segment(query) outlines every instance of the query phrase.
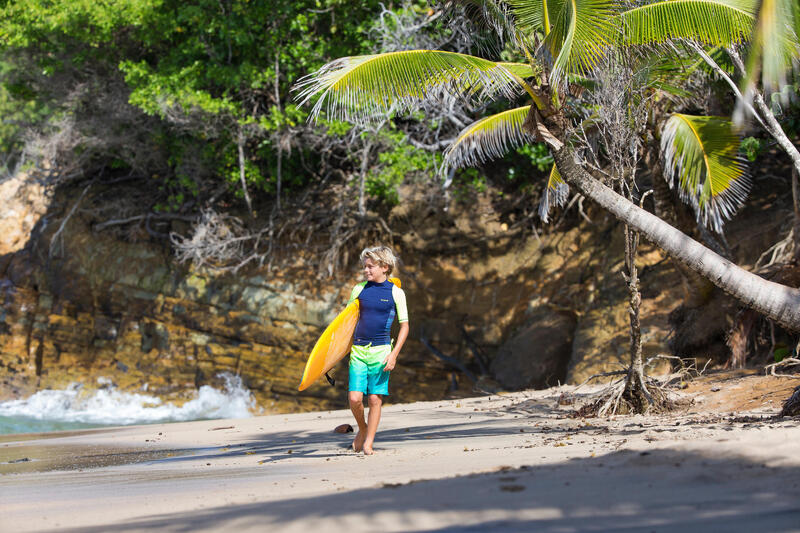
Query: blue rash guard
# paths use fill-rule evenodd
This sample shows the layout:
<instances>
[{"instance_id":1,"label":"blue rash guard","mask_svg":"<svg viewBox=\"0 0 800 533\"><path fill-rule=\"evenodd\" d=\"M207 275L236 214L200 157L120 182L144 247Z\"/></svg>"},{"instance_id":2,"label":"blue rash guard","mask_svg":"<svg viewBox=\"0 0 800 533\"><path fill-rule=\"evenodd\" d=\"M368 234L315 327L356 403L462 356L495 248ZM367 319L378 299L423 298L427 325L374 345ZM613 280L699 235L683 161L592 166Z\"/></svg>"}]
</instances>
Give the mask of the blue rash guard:
<instances>
[{"instance_id":1,"label":"blue rash guard","mask_svg":"<svg viewBox=\"0 0 800 533\"><path fill-rule=\"evenodd\" d=\"M355 329L353 344L357 346L378 346L391 344L390 329L396 315L399 322L408 322L408 315L404 291L387 280L382 283L378 283L370 281L360 283L354 287L350 299L350 303L357 298L359 302L359 319Z\"/></svg>"}]
</instances>

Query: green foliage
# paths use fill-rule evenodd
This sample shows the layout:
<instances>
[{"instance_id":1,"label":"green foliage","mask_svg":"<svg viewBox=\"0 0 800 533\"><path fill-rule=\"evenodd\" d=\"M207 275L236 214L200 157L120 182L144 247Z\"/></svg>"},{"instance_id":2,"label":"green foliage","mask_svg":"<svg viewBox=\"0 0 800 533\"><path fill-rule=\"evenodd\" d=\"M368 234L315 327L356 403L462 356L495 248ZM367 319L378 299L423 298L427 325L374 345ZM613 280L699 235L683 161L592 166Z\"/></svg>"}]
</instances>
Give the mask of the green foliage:
<instances>
[{"instance_id":1,"label":"green foliage","mask_svg":"<svg viewBox=\"0 0 800 533\"><path fill-rule=\"evenodd\" d=\"M750 162L755 162L764 147L764 142L762 139L750 136L741 140L740 150Z\"/></svg>"},{"instance_id":2,"label":"green foliage","mask_svg":"<svg viewBox=\"0 0 800 533\"><path fill-rule=\"evenodd\" d=\"M517 149L517 153L526 157L529 159L532 166L541 172L549 171L553 163L553 159L547 147L544 143L536 143L523 146Z\"/></svg>"},{"instance_id":3,"label":"green foliage","mask_svg":"<svg viewBox=\"0 0 800 533\"><path fill-rule=\"evenodd\" d=\"M750 36L758 3L754 0L731 0L727 1L709 0L697 0L681 2L670 0L663 0L643 4L626 11L621 15L625 31L624 38L627 43L640 44L661 43L677 38L690 38L715 46L729 46Z\"/></svg>"},{"instance_id":4,"label":"green foliage","mask_svg":"<svg viewBox=\"0 0 800 533\"><path fill-rule=\"evenodd\" d=\"M199 193L198 177L185 171L200 150L203 168L212 169L221 180L234 184L239 182L237 139L242 133L247 137L245 171L247 184L265 192L274 191L276 164L273 133L304 124L308 113L292 102L291 83L335 56L367 50L372 46L365 36L380 3L375 0L362 1L356 9L346 0L195 0L119 0L111 3L92 0L20 0L0 3L0 106L4 119L0 129L0 148L7 152L21 149L21 125L63 112L81 113L81 104L67 98L71 88L79 84L102 91L105 81L123 80L129 89L129 102L148 115L162 119L167 135L155 141L169 150L171 175L150 169L160 177L158 209L172 209ZM285 186L303 186L310 179L288 152L284 152ZM344 135L350 128L349 124L330 122L328 130L331 135ZM131 136L152 137L154 133L131 131ZM122 156L114 156L107 164L119 166Z\"/></svg>"},{"instance_id":5,"label":"green foliage","mask_svg":"<svg viewBox=\"0 0 800 533\"><path fill-rule=\"evenodd\" d=\"M524 130L523 125L530 110L530 104L491 115L475 122L464 129L456 140L445 150L443 173L450 168L458 168L466 166L474 166L483 162L501 157L512 148L522 147L533 141L533 137Z\"/></svg>"},{"instance_id":6,"label":"green foliage","mask_svg":"<svg viewBox=\"0 0 800 533\"><path fill-rule=\"evenodd\" d=\"M328 135L336 137L342 137L351 131L353 125L348 122L343 121L331 120L319 120L320 124L324 126Z\"/></svg>"},{"instance_id":7,"label":"green foliage","mask_svg":"<svg viewBox=\"0 0 800 533\"><path fill-rule=\"evenodd\" d=\"M453 196L456 201L463 202L471 201L474 195L486 192L488 185L486 175L474 168L466 168L458 171L454 177L451 187L453 191Z\"/></svg>"},{"instance_id":8,"label":"green foliage","mask_svg":"<svg viewBox=\"0 0 800 533\"><path fill-rule=\"evenodd\" d=\"M665 175L669 176L670 184L679 190L682 198L694 207L698 220L720 232L724 220L730 216L746 198L750 185L747 169L740 154L740 139L732 123L724 117L696 116L676 113L672 115L663 128L661 142L662 150L665 155Z\"/></svg>"},{"instance_id":9,"label":"green foliage","mask_svg":"<svg viewBox=\"0 0 800 533\"><path fill-rule=\"evenodd\" d=\"M377 167L370 172L365 182L365 191L368 195L391 205L398 203L397 187L410 178L421 174L429 176L433 174L439 158L429 153L414 147L407 142L403 133L396 130L384 131L379 135L385 148L379 155Z\"/></svg>"},{"instance_id":10,"label":"green foliage","mask_svg":"<svg viewBox=\"0 0 800 533\"><path fill-rule=\"evenodd\" d=\"M34 101L21 98L15 93L22 89L21 87L7 86L0 84L0 130L0 154L4 154L0 161L0 172L8 171L16 161L15 155L21 151L23 143L23 136L26 126L40 121L51 112L47 106L40 106ZM0 61L0 80L5 79L8 71L12 68L8 62Z\"/></svg>"},{"instance_id":11,"label":"green foliage","mask_svg":"<svg viewBox=\"0 0 800 533\"><path fill-rule=\"evenodd\" d=\"M775 348L773 352L773 358L775 362L779 362L791 355L791 351L790 351L789 347L782 343L776 343Z\"/></svg>"},{"instance_id":12,"label":"green foliage","mask_svg":"<svg viewBox=\"0 0 800 533\"><path fill-rule=\"evenodd\" d=\"M327 117L359 123L375 123L390 113L402 113L417 109L415 104L431 91L447 91L454 95L469 95L478 100L497 94L512 94L519 89L519 83L510 72L493 61L460 53L438 50L404 50L388 53L346 57L312 74L299 84L300 96L303 104L320 94L310 113L315 119L325 109Z\"/></svg>"}]
</instances>

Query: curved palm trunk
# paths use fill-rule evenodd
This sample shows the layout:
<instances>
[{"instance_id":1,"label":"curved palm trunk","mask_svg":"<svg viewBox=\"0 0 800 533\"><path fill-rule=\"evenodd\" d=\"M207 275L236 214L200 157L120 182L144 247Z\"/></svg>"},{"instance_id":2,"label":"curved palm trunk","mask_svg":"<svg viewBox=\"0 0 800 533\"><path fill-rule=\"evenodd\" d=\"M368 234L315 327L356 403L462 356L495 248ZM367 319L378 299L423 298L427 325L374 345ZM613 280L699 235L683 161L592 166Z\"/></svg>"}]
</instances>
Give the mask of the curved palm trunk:
<instances>
[{"instance_id":1,"label":"curved palm trunk","mask_svg":"<svg viewBox=\"0 0 800 533\"><path fill-rule=\"evenodd\" d=\"M573 155L566 146L551 150L558 169L565 181L576 188L585 196L595 201L623 222L628 225L692 270L699 273L726 292L741 302L791 330L800 331L800 290L768 281L735 265L650 213L630 202L591 176L574 161Z\"/></svg>"},{"instance_id":2,"label":"curved palm trunk","mask_svg":"<svg viewBox=\"0 0 800 533\"><path fill-rule=\"evenodd\" d=\"M794 252L794 260L800 264L800 178L797 169L794 169L792 176L792 186L793 208L794 213L793 226Z\"/></svg>"}]
</instances>

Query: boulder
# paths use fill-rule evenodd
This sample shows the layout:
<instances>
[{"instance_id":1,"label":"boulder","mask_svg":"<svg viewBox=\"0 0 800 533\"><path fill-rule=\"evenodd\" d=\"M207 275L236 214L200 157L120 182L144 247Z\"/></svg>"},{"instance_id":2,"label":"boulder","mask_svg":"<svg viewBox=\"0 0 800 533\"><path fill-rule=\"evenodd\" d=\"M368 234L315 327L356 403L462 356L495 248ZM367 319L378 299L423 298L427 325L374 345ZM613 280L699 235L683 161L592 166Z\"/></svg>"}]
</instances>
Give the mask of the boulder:
<instances>
[{"instance_id":1,"label":"boulder","mask_svg":"<svg viewBox=\"0 0 800 533\"><path fill-rule=\"evenodd\" d=\"M572 343L576 322L572 314L555 311L545 305L534 310L524 326L518 329L500 348L491 366L491 370L496 380L504 387L515 390L530 388L545 388L565 381L567 367L572 349Z\"/></svg>"}]
</instances>

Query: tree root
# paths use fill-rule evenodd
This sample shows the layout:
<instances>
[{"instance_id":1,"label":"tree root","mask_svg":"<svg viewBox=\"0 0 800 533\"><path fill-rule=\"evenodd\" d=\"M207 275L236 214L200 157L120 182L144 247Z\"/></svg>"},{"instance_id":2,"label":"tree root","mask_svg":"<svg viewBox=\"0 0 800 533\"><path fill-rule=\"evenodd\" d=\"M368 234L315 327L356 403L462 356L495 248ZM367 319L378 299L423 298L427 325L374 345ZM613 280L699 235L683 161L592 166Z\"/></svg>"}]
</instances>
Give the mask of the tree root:
<instances>
[{"instance_id":1,"label":"tree root","mask_svg":"<svg viewBox=\"0 0 800 533\"><path fill-rule=\"evenodd\" d=\"M655 414L669 411L677 407L677 402L671 398L668 391L651 378L646 378L648 387L646 393L641 390L626 388L626 379L621 379L616 381L597 394L597 398L584 405L575 411L574 416L582 418L609 416L620 414Z\"/></svg>"},{"instance_id":2,"label":"tree root","mask_svg":"<svg viewBox=\"0 0 800 533\"><path fill-rule=\"evenodd\" d=\"M778 416L780 417L789 416L796 416L800 415L800 385L794 389L793 393L784 403L781 411Z\"/></svg>"},{"instance_id":3,"label":"tree root","mask_svg":"<svg viewBox=\"0 0 800 533\"><path fill-rule=\"evenodd\" d=\"M777 369L796 366L800 366L800 359L792 357L788 357L776 363L770 364L765 367L765 373L773 376L780 377L800 378L800 375L782 374L776 373Z\"/></svg>"},{"instance_id":4,"label":"tree root","mask_svg":"<svg viewBox=\"0 0 800 533\"><path fill-rule=\"evenodd\" d=\"M594 394L592 399L574 412L574 416L580 418L604 416L612 416L618 414L653 414L666 412L676 408L681 404L670 393L675 386L680 386L689 380L702 374L706 368L698 369L694 359L682 359L675 356L657 355L646 360L645 366L657 359L677 360L680 366L676 371L660 379L644 375L644 383L636 383L636 378L628 379L629 369L606 372L593 375L576 388L576 390L596 378L614 376L625 376L614 381L602 390Z\"/></svg>"}]
</instances>

